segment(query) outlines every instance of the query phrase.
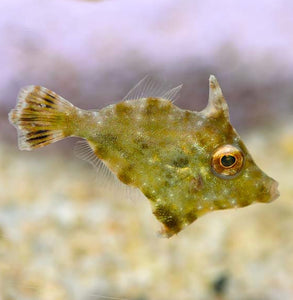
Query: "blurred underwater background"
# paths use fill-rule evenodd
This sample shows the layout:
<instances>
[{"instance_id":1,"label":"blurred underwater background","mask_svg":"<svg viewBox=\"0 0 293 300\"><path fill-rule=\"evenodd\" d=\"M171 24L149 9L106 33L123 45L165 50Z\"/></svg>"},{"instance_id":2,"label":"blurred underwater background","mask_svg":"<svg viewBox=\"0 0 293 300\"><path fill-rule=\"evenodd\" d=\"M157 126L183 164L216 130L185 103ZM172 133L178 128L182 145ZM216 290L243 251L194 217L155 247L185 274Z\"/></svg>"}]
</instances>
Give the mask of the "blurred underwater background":
<instances>
[{"instance_id":1,"label":"blurred underwater background","mask_svg":"<svg viewBox=\"0 0 293 300\"><path fill-rule=\"evenodd\" d=\"M75 0L1 0L0 5L0 294L0 300L68 300L126 299L131 300L210 300L293 300L293 37L293 3L289 0L244 1L152 0L91 1ZM246 144L257 164L269 175L279 182L280 197L271 204L255 204L245 208L213 212L201 218L169 240L157 236L160 225L152 214L149 203L142 199L127 198L118 188L109 189L99 183L99 174L88 164L75 157L73 149L76 139L69 139L33 152L18 151L16 130L8 122L7 114L15 105L19 88L30 84L46 86L83 109L101 108L121 100L135 84L147 74L169 81L173 85L183 84L181 95L175 104L181 108L199 111L206 107L208 96L208 79L210 74L216 74L229 106L231 121Z\"/></svg>"}]
</instances>

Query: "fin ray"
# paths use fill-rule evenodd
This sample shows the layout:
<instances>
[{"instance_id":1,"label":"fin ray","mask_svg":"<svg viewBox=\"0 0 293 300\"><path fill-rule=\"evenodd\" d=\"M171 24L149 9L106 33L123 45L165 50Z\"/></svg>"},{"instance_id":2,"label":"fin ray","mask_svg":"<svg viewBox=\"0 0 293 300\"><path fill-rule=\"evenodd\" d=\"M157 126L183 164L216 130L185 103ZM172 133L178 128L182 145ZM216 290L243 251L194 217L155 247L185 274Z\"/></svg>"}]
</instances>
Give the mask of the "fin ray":
<instances>
[{"instance_id":1,"label":"fin ray","mask_svg":"<svg viewBox=\"0 0 293 300\"><path fill-rule=\"evenodd\" d=\"M77 157L89 163L97 170L98 176L99 184L103 185L106 189L113 190L118 190L122 198L126 198L132 200L139 198L145 198L141 191L137 188L132 187L121 182L112 171L108 168L104 162L97 157L89 143L85 140L81 140L76 143L74 147L74 152Z\"/></svg>"},{"instance_id":2,"label":"fin ray","mask_svg":"<svg viewBox=\"0 0 293 300\"><path fill-rule=\"evenodd\" d=\"M22 89L18 95L18 102L16 106L9 114L9 121L17 128L18 134L18 144L20 150L30 150L45 146L69 136L67 125L69 121L68 117L74 108L72 104L52 91L40 86L27 86Z\"/></svg>"},{"instance_id":3,"label":"fin ray","mask_svg":"<svg viewBox=\"0 0 293 300\"><path fill-rule=\"evenodd\" d=\"M110 180L111 181L118 181L117 177L113 174L109 168L104 164L104 162L97 157L89 143L85 140L83 140L77 142L74 148L74 152L77 157L91 164L98 172L98 173L102 178L103 184L108 184Z\"/></svg>"},{"instance_id":4,"label":"fin ray","mask_svg":"<svg viewBox=\"0 0 293 300\"><path fill-rule=\"evenodd\" d=\"M133 87L123 99L123 101L130 100L135 100L143 98L150 98L148 97L157 98L162 98L170 101L173 102L178 98L182 85L173 88L167 83L163 81L159 80L158 80L147 75Z\"/></svg>"}]
</instances>

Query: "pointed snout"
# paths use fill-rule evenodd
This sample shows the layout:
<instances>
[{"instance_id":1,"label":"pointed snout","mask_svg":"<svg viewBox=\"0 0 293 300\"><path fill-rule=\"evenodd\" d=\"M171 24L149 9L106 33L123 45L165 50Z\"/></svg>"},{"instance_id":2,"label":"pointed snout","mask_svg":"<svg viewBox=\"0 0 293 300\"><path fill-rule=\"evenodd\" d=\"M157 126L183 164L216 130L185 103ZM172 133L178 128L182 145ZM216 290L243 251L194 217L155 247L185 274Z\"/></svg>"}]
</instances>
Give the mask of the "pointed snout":
<instances>
[{"instance_id":1,"label":"pointed snout","mask_svg":"<svg viewBox=\"0 0 293 300\"><path fill-rule=\"evenodd\" d=\"M275 200L279 197L280 194L278 190L278 182L266 175L264 175L263 180L257 184L257 190L255 195L256 195L257 202L268 203L269 203Z\"/></svg>"},{"instance_id":2,"label":"pointed snout","mask_svg":"<svg viewBox=\"0 0 293 300\"><path fill-rule=\"evenodd\" d=\"M271 198L270 201L273 201L277 199L280 195L279 191L278 190L278 181L277 183L274 179L270 187L270 194Z\"/></svg>"}]
</instances>

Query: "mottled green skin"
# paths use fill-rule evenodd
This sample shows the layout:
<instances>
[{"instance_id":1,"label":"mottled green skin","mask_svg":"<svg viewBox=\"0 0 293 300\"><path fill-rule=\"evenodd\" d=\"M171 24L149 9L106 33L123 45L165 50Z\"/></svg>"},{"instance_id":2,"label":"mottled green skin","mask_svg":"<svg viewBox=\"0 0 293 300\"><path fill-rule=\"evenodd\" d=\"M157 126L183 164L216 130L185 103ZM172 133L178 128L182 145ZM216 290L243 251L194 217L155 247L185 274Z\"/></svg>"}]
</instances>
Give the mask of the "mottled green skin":
<instances>
[{"instance_id":1,"label":"mottled green skin","mask_svg":"<svg viewBox=\"0 0 293 300\"><path fill-rule=\"evenodd\" d=\"M268 177L256 166L244 145L228 120L225 108L212 111L193 112L180 109L167 100L151 98L127 101L106 107L97 113L87 113L87 124L84 136L89 142L97 156L104 161L123 183L139 188L150 201L152 206L153 212L157 219L164 224L163 234L170 237L202 215L209 211L226 208L247 206L255 201L266 202L271 201L270 188L272 179ZM212 155L216 148L226 144L231 144L242 150L244 154L244 166L238 175L229 179L215 175L211 167Z\"/></svg>"},{"instance_id":2,"label":"mottled green skin","mask_svg":"<svg viewBox=\"0 0 293 300\"><path fill-rule=\"evenodd\" d=\"M162 233L167 236L172 236L200 216L212 210L246 206L254 202L268 202L278 197L277 183L266 175L256 166L244 145L230 123L228 108L220 87L215 77L211 74L209 82L209 104L202 112L193 112L179 109L169 101L178 92L178 87L164 92L151 88L154 84L138 85L128 95L130 100L106 107L98 112L81 110L52 91L39 86L28 86L20 91L16 108L9 113L9 121L17 128L19 137L19 149L30 150L44 146L69 136L78 136L86 139L94 152L112 171L125 184L139 188L150 201L155 216L164 226ZM241 158L232 173L225 168L225 174L217 157L222 158L220 149L234 149ZM144 98L138 99L144 93Z\"/></svg>"}]
</instances>

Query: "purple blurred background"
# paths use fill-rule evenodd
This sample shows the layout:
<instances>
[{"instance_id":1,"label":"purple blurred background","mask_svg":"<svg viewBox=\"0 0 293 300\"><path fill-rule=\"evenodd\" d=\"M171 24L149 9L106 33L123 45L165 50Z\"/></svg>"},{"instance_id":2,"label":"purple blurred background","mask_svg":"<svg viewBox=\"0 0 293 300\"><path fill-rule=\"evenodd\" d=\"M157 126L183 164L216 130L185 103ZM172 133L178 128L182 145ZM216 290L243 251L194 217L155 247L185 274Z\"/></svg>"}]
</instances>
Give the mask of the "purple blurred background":
<instances>
[{"instance_id":1,"label":"purple blurred background","mask_svg":"<svg viewBox=\"0 0 293 300\"><path fill-rule=\"evenodd\" d=\"M122 299L247 300L293 300L293 236L293 187L292 183L293 151L293 0L232 1L192 0L100 0L0 0L0 299L34 300L47 299ZM191 110L202 110L207 103L209 74L215 74L220 82L230 108L232 122L250 150L257 164L280 183L281 198L269 205L258 204L246 208L212 213L198 220L173 239L158 239L155 233L160 228L150 210L149 203L134 196L132 201L123 196L123 191L103 185L92 168L72 156L73 138L32 153L18 151L16 130L8 123L7 114L15 105L18 90L25 85L36 84L48 87L82 108L99 108L118 101L147 73L175 84L184 84L181 96L176 105Z\"/></svg>"},{"instance_id":2,"label":"purple blurred background","mask_svg":"<svg viewBox=\"0 0 293 300\"><path fill-rule=\"evenodd\" d=\"M123 98L130 88L148 73L176 84L183 83L184 88L176 105L193 110L202 110L207 103L209 74L216 74L230 106L232 123L240 130L260 125L273 124L283 118L292 118L293 108L293 2L289 0L235 1L230 0L214 1L181 0L97 1L52 0L48 1L30 0L1 0L0 5L1 16L0 21L0 113L1 139L15 142L15 133L7 120L7 112L16 104L16 95L21 87L28 84L39 84L52 89L82 108L99 108Z\"/></svg>"}]
</instances>

